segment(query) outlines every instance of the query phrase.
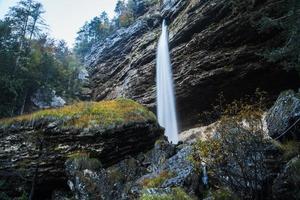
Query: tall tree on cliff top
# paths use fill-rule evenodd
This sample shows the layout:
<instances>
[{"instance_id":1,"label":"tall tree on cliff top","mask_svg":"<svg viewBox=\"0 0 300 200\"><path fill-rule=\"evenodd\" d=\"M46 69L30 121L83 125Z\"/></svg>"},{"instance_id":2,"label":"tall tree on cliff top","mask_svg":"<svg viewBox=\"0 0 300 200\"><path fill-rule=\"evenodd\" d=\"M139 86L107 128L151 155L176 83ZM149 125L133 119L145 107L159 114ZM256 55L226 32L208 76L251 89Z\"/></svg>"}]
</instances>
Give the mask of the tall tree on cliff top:
<instances>
[{"instance_id":1,"label":"tall tree on cliff top","mask_svg":"<svg viewBox=\"0 0 300 200\"><path fill-rule=\"evenodd\" d=\"M120 16L126 9L126 5L124 0L118 0L117 4L116 5L115 10L114 10L117 16Z\"/></svg>"},{"instance_id":2,"label":"tall tree on cliff top","mask_svg":"<svg viewBox=\"0 0 300 200\"><path fill-rule=\"evenodd\" d=\"M86 22L77 34L75 49L76 54L80 57L81 61L84 61L84 57L89 53L93 45L100 42L106 38L117 30L121 28L130 26L137 18L145 13L148 7L157 3L157 1L149 0L130 0L126 1L122 0L118 0L115 9L115 17L111 20L108 19L107 13L103 12L100 16L94 17L90 22Z\"/></svg>"},{"instance_id":3,"label":"tall tree on cliff top","mask_svg":"<svg viewBox=\"0 0 300 200\"><path fill-rule=\"evenodd\" d=\"M90 50L92 47L92 45L104 39L110 35L113 30L113 27L110 21L106 12L102 12L99 16L95 17L89 22L84 25L77 34L78 34L77 39L76 37L75 51L79 58L83 61L85 56Z\"/></svg>"},{"instance_id":4,"label":"tall tree on cliff top","mask_svg":"<svg viewBox=\"0 0 300 200\"><path fill-rule=\"evenodd\" d=\"M25 67L21 59L22 57L26 57L26 48L29 48L28 43L29 40L33 39L34 36L38 36L41 32L42 29L46 27L46 25L43 20L42 15L44 12L42 4L39 3L32 0L21 0L16 6L11 8L9 12L6 16L11 25L13 33L18 39L19 45L19 49L14 69L16 70L21 67Z\"/></svg>"}]
</instances>

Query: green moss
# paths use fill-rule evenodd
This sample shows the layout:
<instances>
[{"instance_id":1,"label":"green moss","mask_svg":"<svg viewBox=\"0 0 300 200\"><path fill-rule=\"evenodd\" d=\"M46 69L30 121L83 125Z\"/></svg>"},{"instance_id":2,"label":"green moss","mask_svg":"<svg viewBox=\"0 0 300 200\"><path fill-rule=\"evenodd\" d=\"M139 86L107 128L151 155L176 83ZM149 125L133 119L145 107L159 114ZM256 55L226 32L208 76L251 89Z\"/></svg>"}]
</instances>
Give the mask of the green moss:
<instances>
[{"instance_id":1,"label":"green moss","mask_svg":"<svg viewBox=\"0 0 300 200\"><path fill-rule=\"evenodd\" d=\"M86 157L90 157L89 153L84 152L80 152L79 151L71 153L67 156L69 159L74 159L72 160L79 158Z\"/></svg>"},{"instance_id":2,"label":"green moss","mask_svg":"<svg viewBox=\"0 0 300 200\"><path fill-rule=\"evenodd\" d=\"M167 171L164 171L162 172L157 176L153 178L150 178L144 179L142 184L143 186L143 188L156 188L161 186L165 181L173 176L173 174Z\"/></svg>"},{"instance_id":3,"label":"green moss","mask_svg":"<svg viewBox=\"0 0 300 200\"><path fill-rule=\"evenodd\" d=\"M170 195L165 194L161 195L147 194L143 194L140 199L141 200L174 200L172 196Z\"/></svg>"},{"instance_id":4,"label":"green moss","mask_svg":"<svg viewBox=\"0 0 300 200\"><path fill-rule=\"evenodd\" d=\"M196 198L194 198L189 196L182 188L176 187L177 188L173 188L170 194L151 194L143 193L140 199L141 200L192 200Z\"/></svg>"},{"instance_id":5,"label":"green moss","mask_svg":"<svg viewBox=\"0 0 300 200\"><path fill-rule=\"evenodd\" d=\"M176 187L177 188L173 188L173 196L174 198L172 199L181 200L192 200L195 198L190 197L182 188Z\"/></svg>"},{"instance_id":6,"label":"green moss","mask_svg":"<svg viewBox=\"0 0 300 200\"><path fill-rule=\"evenodd\" d=\"M84 128L94 126L108 127L133 122L155 121L156 119L154 114L147 109L147 108L132 100L126 99L118 99L114 100L97 102L82 102L60 108L56 109L48 109L39 111L31 114L19 116L18 117L5 119L0 120L0 126L8 126L13 124L17 122L26 123L43 119L49 119L60 120L64 122L62 126L69 127L73 127Z\"/></svg>"},{"instance_id":7,"label":"green moss","mask_svg":"<svg viewBox=\"0 0 300 200\"><path fill-rule=\"evenodd\" d=\"M238 200L239 198L235 195L233 194L229 188L222 188L212 191L211 196L212 196L214 200Z\"/></svg>"}]
</instances>

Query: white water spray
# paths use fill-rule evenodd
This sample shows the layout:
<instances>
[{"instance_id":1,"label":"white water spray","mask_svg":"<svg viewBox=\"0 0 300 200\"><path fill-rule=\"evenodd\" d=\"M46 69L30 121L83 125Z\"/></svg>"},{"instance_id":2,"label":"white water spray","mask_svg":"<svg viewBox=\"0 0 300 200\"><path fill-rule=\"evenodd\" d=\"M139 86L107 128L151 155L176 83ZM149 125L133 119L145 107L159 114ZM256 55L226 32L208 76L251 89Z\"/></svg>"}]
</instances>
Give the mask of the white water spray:
<instances>
[{"instance_id":1,"label":"white water spray","mask_svg":"<svg viewBox=\"0 0 300 200\"><path fill-rule=\"evenodd\" d=\"M177 144L178 142L178 131L176 114L175 103L174 89L173 84L173 79L169 52L168 41L168 35L167 26L163 20L162 31L158 44L156 65L157 77L156 75L157 80L156 84L157 88L157 109L158 121L161 126L165 128L165 134L170 142Z\"/></svg>"}]
</instances>

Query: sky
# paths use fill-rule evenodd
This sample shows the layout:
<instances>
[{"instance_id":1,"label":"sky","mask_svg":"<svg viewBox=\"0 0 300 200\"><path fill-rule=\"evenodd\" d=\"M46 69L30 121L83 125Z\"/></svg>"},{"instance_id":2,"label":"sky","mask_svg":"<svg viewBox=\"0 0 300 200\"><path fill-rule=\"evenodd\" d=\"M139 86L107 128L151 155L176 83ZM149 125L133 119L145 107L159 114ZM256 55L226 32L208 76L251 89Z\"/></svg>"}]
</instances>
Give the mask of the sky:
<instances>
[{"instance_id":1,"label":"sky","mask_svg":"<svg viewBox=\"0 0 300 200\"><path fill-rule=\"evenodd\" d=\"M101 11L106 11L111 19L114 14L114 10L117 0L37 0L42 3L46 12L44 15L44 18L49 27L48 33L49 31L50 36L56 39L62 39L66 41L70 47L72 47L76 38L76 34L86 21L90 20L94 17L100 15ZM2 19L9 9L9 7L14 6L19 0L0 0L0 19Z\"/></svg>"}]
</instances>

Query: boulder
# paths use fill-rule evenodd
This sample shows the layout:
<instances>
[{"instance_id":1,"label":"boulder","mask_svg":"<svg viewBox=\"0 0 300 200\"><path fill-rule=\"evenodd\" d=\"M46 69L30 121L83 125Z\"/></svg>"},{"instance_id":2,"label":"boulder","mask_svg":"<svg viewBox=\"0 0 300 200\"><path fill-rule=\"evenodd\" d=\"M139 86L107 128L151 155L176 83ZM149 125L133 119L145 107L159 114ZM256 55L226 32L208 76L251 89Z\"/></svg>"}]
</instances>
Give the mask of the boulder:
<instances>
[{"instance_id":1,"label":"boulder","mask_svg":"<svg viewBox=\"0 0 300 200\"><path fill-rule=\"evenodd\" d=\"M115 199L135 199L130 197L130 191L134 184L137 178L141 176L147 172L146 168L136 159L133 157L129 157L114 165L107 168L93 168L89 165L83 167L80 159L71 159L66 162L66 169L68 176L68 184L76 199L81 200L100 199L98 200ZM92 162L91 160L87 160L84 162Z\"/></svg>"},{"instance_id":2,"label":"boulder","mask_svg":"<svg viewBox=\"0 0 300 200\"><path fill-rule=\"evenodd\" d=\"M30 193L30 188L34 185L37 199L44 199L51 196L52 191L59 189L67 189L67 174L65 168L65 162L69 159L84 155L91 159L96 159L102 167L107 167L119 162L127 157L136 155L141 152L145 152L153 148L155 141L162 136L163 131L157 123L154 115L144 107L134 101L123 99L120 99L111 101L79 103L58 109L44 110L32 114L4 120L0 120L0 177L8 187L4 192L14 197L24 192ZM97 164L95 161L91 164Z\"/></svg>"},{"instance_id":3,"label":"boulder","mask_svg":"<svg viewBox=\"0 0 300 200\"><path fill-rule=\"evenodd\" d=\"M172 144L168 143L166 139L159 139L152 150L142 153L134 157L130 156L115 164L106 168L100 166L88 164L90 162L95 162L91 160L85 160L84 167L82 163L82 158L70 159L66 162L66 169L68 176L68 185L75 195L76 199L84 200L93 199L118 199L122 200L133 199L139 199L142 194L146 191L156 191L162 193L166 191L170 191L175 187L181 187L191 194L196 194L200 181L199 174L197 174L192 163L189 159L193 149L189 146L180 146L176 147Z\"/></svg>"},{"instance_id":4,"label":"boulder","mask_svg":"<svg viewBox=\"0 0 300 200\"><path fill-rule=\"evenodd\" d=\"M299 131L297 131L297 127L299 127L300 107L300 94L290 90L281 93L272 108L267 112L266 119L268 130L269 135L273 138L279 139L288 138L300 138Z\"/></svg>"},{"instance_id":5,"label":"boulder","mask_svg":"<svg viewBox=\"0 0 300 200\"><path fill-rule=\"evenodd\" d=\"M138 179L137 182L139 187L146 189L151 193L151 190L155 190L159 193L163 193L172 189L170 188L178 187L183 188L190 194L194 195L201 184L200 173L197 173L196 168L190 158L191 158L193 151L191 146L186 145L179 147L178 152L173 156L168 159L164 162L160 164L158 168L147 174ZM142 190L140 188L140 193Z\"/></svg>"},{"instance_id":6,"label":"boulder","mask_svg":"<svg viewBox=\"0 0 300 200\"><path fill-rule=\"evenodd\" d=\"M66 103L66 101L61 97L56 95L56 91L48 88L41 88L37 90L37 91L31 98L31 103L32 101L33 105L39 109L52 108L63 107Z\"/></svg>"}]
</instances>

